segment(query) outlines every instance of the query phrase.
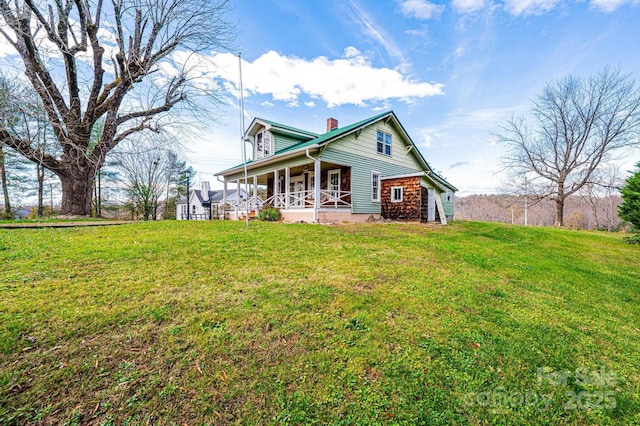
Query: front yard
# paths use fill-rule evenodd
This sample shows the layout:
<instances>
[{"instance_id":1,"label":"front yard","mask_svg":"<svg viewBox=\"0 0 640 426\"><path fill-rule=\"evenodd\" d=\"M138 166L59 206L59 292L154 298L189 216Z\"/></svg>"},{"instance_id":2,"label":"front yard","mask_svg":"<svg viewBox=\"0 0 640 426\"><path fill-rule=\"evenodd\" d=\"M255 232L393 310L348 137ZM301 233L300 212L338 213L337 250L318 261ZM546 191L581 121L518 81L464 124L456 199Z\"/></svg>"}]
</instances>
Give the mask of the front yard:
<instances>
[{"instance_id":1,"label":"front yard","mask_svg":"<svg viewBox=\"0 0 640 426\"><path fill-rule=\"evenodd\" d=\"M330 226L259 223L170 221L92 228L0 230L0 424L374 424L640 424L640 247L621 243L621 235L462 222L443 227L395 224L373 224Z\"/></svg>"}]
</instances>

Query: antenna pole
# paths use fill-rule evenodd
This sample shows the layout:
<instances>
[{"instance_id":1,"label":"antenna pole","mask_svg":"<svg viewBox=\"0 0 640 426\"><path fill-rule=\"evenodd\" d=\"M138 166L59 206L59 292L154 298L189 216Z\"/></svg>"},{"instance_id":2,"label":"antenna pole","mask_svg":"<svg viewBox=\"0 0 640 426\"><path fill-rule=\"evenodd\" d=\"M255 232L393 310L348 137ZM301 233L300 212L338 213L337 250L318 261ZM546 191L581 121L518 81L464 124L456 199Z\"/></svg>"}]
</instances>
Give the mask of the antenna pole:
<instances>
[{"instance_id":1,"label":"antenna pole","mask_svg":"<svg viewBox=\"0 0 640 426\"><path fill-rule=\"evenodd\" d=\"M240 114L241 136L241 141L243 153L244 177L246 202L245 200L246 210L246 216L245 218L247 227L249 224L249 198L248 187L247 164L246 143L244 139L245 126L244 119L244 101L243 94L242 71L242 65L241 52L238 52L239 68L239 106ZM241 194L237 194L238 200Z\"/></svg>"}]
</instances>

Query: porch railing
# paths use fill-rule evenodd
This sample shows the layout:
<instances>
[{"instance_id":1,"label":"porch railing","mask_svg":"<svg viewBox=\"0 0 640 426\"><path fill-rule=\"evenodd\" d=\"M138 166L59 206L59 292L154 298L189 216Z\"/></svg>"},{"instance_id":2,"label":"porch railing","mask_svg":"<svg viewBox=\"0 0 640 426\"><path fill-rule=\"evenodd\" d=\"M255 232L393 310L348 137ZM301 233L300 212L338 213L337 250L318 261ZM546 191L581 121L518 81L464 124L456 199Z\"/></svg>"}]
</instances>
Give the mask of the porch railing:
<instances>
[{"instance_id":1,"label":"porch railing","mask_svg":"<svg viewBox=\"0 0 640 426\"><path fill-rule=\"evenodd\" d=\"M273 206L276 208L284 208L285 204L285 194L274 194L274 195L270 197L265 200L265 204L268 204Z\"/></svg>"},{"instance_id":2,"label":"porch railing","mask_svg":"<svg viewBox=\"0 0 640 426\"><path fill-rule=\"evenodd\" d=\"M335 208L342 207L350 207L351 192L349 191L323 190L321 190L320 199L321 203L321 207L331 207Z\"/></svg>"},{"instance_id":3,"label":"porch railing","mask_svg":"<svg viewBox=\"0 0 640 426\"><path fill-rule=\"evenodd\" d=\"M181 213L181 219L184 220L209 220L209 215L208 213L202 214L190 213L192 214L188 215L185 213Z\"/></svg>"},{"instance_id":4,"label":"porch railing","mask_svg":"<svg viewBox=\"0 0 640 426\"><path fill-rule=\"evenodd\" d=\"M351 207L351 191L320 190L320 207L325 208L330 208ZM289 193L289 203L288 208L314 208L315 190L309 190L307 191L297 191ZM264 204L269 204L281 209L286 208L286 193L275 194L264 201Z\"/></svg>"},{"instance_id":5,"label":"porch railing","mask_svg":"<svg viewBox=\"0 0 640 426\"><path fill-rule=\"evenodd\" d=\"M264 202L257 197L251 197L247 200L242 199L238 200L231 200L226 203L231 207L232 210L238 209L241 212L247 210L247 204L248 202L249 211L255 211L259 210L262 206Z\"/></svg>"}]
</instances>

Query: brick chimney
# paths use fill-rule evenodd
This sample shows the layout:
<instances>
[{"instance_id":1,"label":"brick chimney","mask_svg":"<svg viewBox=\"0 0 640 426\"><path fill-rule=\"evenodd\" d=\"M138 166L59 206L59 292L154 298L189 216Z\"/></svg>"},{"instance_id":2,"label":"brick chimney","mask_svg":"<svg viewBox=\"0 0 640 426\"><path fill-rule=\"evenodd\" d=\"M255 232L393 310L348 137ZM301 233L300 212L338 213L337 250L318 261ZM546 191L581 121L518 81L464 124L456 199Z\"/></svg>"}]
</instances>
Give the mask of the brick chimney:
<instances>
[{"instance_id":1,"label":"brick chimney","mask_svg":"<svg viewBox=\"0 0 640 426\"><path fill-rule=\"evenodd\" d=\"M338 128L338 120L334 118L328 118L327 121L327 132L329 132L337 128Z\"/></svg>"},{"instance_id":2,"label":"brick chimney","mask_svg":"<svg viewBox=\"0 0 640 426\"><path fill-rule=\"evenodd\" d=\"M201 194L203 201L208 201L209 199L209 183L208 181L205 181L201 182Z\"/></svg>"}]
</instances>

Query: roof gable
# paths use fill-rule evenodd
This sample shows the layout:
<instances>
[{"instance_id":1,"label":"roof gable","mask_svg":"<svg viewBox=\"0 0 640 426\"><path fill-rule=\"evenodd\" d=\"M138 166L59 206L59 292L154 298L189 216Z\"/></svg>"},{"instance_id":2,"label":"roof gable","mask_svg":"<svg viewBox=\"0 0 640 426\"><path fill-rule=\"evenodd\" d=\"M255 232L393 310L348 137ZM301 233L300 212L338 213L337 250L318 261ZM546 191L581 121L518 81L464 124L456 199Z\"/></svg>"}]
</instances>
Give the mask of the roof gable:
<instances>
[{"instance_id":1,"label":"roof gable","mask_svg":"<svg viewBox=\"0 0 640 426\"><path fill-rule=\"evenodd\" d=\"M256 117L252 121L244 135L245 139L256 134L260 129L264 128L269 131L288 135L295 138L306 140L317 138L319 135L316 133L300 129L265 119Z\"/></svg>"}]
</instances>

